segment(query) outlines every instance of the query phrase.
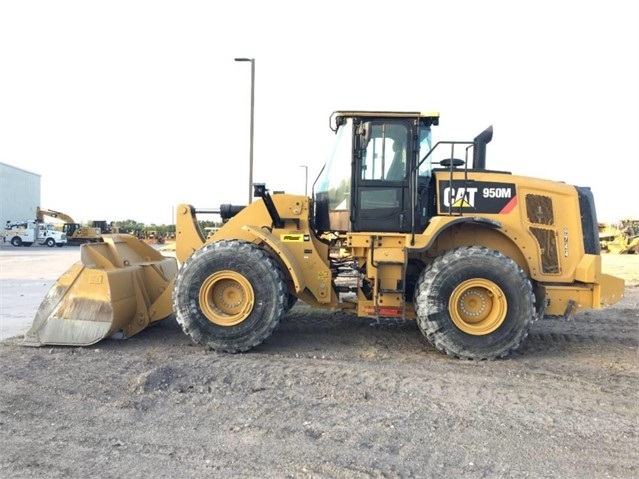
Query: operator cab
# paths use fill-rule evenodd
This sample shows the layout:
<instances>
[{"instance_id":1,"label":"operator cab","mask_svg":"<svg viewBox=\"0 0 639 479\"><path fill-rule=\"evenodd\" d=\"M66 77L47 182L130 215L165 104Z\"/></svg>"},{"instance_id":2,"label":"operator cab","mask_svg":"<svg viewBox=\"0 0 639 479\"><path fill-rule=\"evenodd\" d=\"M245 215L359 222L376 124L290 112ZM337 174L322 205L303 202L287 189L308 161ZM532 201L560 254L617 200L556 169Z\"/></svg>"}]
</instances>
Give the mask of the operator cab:
<instances>
[{"instance_id":1,"label":"operator cab","mask_svg":"<svg viewBox=\"0 0 639 479\"><path fill-rule=\"evenodd\" d=\"M432 149L431 125L438 125L439 113L399 112L334 112L331 118L331 126L337 137L332 155L317 181L314 193L315 213L315 227L318 231L351 232L371 231L382 232L408 232L424 229L430 217L434 212L434 205L429 204L432 197L431 161L422 161Z\"/></svg>"}]
</instances>

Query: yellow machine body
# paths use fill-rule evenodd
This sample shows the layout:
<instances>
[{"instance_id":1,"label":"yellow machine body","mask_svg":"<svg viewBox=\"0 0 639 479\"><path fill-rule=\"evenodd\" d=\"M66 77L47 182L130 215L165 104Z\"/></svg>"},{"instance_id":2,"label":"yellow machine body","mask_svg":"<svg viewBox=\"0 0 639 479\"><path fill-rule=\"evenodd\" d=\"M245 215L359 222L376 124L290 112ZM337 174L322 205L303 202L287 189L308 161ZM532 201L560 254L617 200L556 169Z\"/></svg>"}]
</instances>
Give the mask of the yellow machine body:
<instances>
[{"instance_id":1,"label":"yellow machine body","mask_svg":"<svg viewBox=\"0 0 639 479\"><path fill-rule=\"evenodd\" d=\"M479 244L501 252L516 262L536 284L536 294L548 301L544 313L555 316L610 305L620 300L624 291L624 281L601 272L601 256L584 253L579 217L573 213L579 208L575 190L567 185L527 177L509 176L509 182L517 184L517 194L508 210L493 215L471 216L448 215L441 210L422 233L416 235L372 232L344 233L337 236L332 245L315 236L310 226L312 204L307 197L275 193L272 198L278 211L286 218L283 229L273 228L267 209L261 200L256 201L232 218L206 241L198 227L196 209L186 204L178 205L176 251L178 260L183 263L197 250L207 243L228 239L240 239L258 244L266 249L283 264L288 274L289 291L311 306L337 309L355 309L360 316L374 316L380 314L374 300L366 299L360 290L357 301L341 301L331 282L330 252L340 249L359 264L382 264L366 270L371 284L379 284L381 289L388 290L404 280L406 268L412 258L427 264L441 253L454 248ZM413 306L405 302L403 295L395 293L381 293L384 307L381 315L414 317ZM483 173L472 176L478 181L491 181L500 173ZM536 202L541 198L547 210L540 210ZM486 220L497 222L498 227Z\"/></svg>"},{"instance_id":2,"label":"yellow machine body","mask_svg":"<svg viewBox=\"0 0 639 479\"><path fill-rule=\"evenodd\" d=\"M534 320L550 316L569 317L580 311L612 305L624 296L624 280L602 273L594 201L588 188L485 169L485 145L493 136L490 128L471 142L450 142L446 144L476 149L471 167L469 158L432 160L426 172L422 167L437 148L411 139L428 138L430 126L438 123L437 114L373 112L344 112L337 114L336 131L346 139L342 164L352 165L352 180L320 183L313 197L277 193L270 195L263 185L256 185L255 200L246 206L221 205L223 225L205 238L198 224L199 213L211 213L183 203L176 208L176 258L169 258L130 235L104 235L104 243L82 245L81 261L66 271L43 302L24 343L31 345L55 344L86 345L116 334L127 337L172 314L194 342L219 351L242 352L257 346L273 332L281 318L298 299L315 308L349 311L363 318L393 317L417 320L420 330L438 350L457 357L476 359L504 357L521 345ZM390 177L397 166L404 176Z\"/></svg>"}]
</instances>

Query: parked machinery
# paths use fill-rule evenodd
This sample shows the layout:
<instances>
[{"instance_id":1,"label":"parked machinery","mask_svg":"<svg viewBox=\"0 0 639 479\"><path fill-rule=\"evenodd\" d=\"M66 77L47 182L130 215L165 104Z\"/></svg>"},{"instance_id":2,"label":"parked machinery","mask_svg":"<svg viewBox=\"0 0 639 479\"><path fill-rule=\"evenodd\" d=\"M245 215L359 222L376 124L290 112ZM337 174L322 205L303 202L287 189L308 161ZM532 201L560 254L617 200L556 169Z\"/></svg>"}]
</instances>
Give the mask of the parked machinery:
<instances>
[{"instance_id":1,"label":"parked machinery","mask_svg":"<svg viewBox=\"0 0 639 479\"><path fill-rule=\"evenodd\" d=\"M67 238L68 244L73 245L78 245L88 243L102 242L102 229L100 225L96 226L83 226L73 220L73 218L64 213L53 210L43 209L37 206L36 213L36 217L38 221L43 222L45 216L61 220L64 222L61 227Z\"/></svg>"},{"instance_id":2,"label":"parked machinery","mask_svg":"<svg viewBox=\"0 0 639 479\"><path fill-rule=\"evenodd\" d=\"M589 188L486 169L486 145L492 140L492 128L488 128L471 141L431 141L431 128L439 123L438 113L343 111L333 113L331 123L337 137L334 152L315 183L311 197L279 193L271 195L264 185L255 185L255 200L248 206L223 205L216 211L225 222L208 240L199 231L197 215L213 212L184 204L177 206L176 262L130 235L105 236L105 243L82 246L81 260L62 276L43 303L24 342L29 345L57 344L88 345L115 334L127 337L172 314L196 344L219 351L237 353L256 347L272 334L281 319L299 299L314 308L345 311L377 320L384 317L414 319L427 340L439 351L458 358L483 359L506 357L523 343L534 321L548 316L570 316L579 311L606 306L623 298L624 280L602 273L594 197Z\"/></svg>"},{"instance_id":3,"label":"parked machinery","mask_svg":"<svg viewBox=\"0 0 639 479\"><path fill-rule=\"evenodd\" d=\"M618 254L635 254L639 253L639 219L625 218L616 223L599 223L599 239L602 252L606 252Z\"/></svg>"}]
</instances>

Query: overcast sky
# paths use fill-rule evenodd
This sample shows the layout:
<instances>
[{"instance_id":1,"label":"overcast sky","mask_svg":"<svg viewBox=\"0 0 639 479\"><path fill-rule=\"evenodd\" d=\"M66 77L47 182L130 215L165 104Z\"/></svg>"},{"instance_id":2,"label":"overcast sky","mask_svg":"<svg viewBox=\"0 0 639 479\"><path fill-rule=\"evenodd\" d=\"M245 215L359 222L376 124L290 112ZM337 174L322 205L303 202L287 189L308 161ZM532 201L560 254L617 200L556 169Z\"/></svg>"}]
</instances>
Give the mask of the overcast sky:
<instances>
[{"instance_id":1,"label":"overcast sky","mask_svg":"<svg viewBox=\"0 0 639 479\"><path fill-rule=\"evenodd\" d=\"M636 169L639 163L639 2L634 0L584 1L350 1L122 1L0 1L0 161L42 175L42 207L66 212L77 221L133 219L144 223L169 223L179 202L210 208L225 203L246 204L248 193L250 94L250 64L234 62L236 56L256 59L255 100L254 181L266 183L269 189L303 194L306 164L311 184L331 151L330 113L342 109L440 111L441 123L433 132L435 140L469 140L492 123L495 133L488 150L487 167L593 187L600 220L615 220L627 215L639 216Z\"/></svg>"}]
</instances>

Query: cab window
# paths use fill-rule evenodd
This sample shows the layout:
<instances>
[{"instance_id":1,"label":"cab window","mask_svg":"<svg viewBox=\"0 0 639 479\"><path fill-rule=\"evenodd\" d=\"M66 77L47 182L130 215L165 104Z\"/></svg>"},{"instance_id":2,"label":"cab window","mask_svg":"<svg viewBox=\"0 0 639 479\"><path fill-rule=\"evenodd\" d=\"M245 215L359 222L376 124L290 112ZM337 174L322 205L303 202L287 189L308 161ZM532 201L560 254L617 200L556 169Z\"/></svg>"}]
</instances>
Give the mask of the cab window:
<instances>
[{"instance_id":1,"label":"cab window","mask_svg":"<svg viewBox=\"0 0 639 479\"><path fill-rule=\"evenodd\" d=\"M361 175L359 179L366 180L403 181L407 175L407 163L408 129L404 124L373 122L370 126L368 143L362 151Z\"/></svg>"}]
</instances>

